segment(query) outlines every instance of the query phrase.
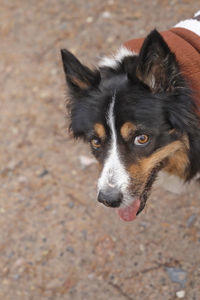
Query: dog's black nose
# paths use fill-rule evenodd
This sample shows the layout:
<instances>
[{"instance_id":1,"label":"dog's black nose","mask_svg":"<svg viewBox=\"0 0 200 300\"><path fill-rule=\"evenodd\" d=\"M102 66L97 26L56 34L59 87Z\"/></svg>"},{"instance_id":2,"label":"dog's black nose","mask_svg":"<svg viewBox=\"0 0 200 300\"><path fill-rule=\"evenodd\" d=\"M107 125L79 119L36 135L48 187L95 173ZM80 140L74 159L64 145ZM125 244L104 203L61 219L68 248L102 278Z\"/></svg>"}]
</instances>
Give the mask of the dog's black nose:
<instances>
[{"instance_id":1,"label":"dog's black nose","mask_svg":"<svg viewBox=\"0 0 200 300\"><path fill-rule=\"evenodd\" d=\"M99 191L98 197L98 201L102 203L107 206L112 207L119 207L122 201L123 197L122 193L118 191L119 190L113 188L109 188L104 191Z\"/></svg>"}]
</instances>

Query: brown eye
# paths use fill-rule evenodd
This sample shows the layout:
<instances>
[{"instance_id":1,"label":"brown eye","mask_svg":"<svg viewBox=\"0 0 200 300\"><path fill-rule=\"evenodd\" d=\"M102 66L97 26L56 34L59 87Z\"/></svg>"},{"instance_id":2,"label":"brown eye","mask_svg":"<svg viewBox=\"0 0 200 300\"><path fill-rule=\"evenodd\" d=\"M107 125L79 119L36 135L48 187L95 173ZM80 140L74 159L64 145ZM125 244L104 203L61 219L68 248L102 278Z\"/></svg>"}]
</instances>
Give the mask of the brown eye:
<instances>
[{"instance_id":1,"label":"brown eye","mask_svg":"<svg viewBox=\"0 0 200 300\"><path fill-rule=\"evenodd\" d=\"M101 143L100 139L96 138L95 138L91 140L91 144L93 148L97 149L100 148L101 144Z\"/></svg>"},{"instance_id":2,"label":"brown eye","mask_svg":"<svg viewBox=\"0 0 200 300\"><path fill-rule=\"evenodd\" d=\"M138 137L137 135L134 141L135 145L144 145L149 141L149 137L146 135L139 135Z\"/></svg>"}]
</instances>

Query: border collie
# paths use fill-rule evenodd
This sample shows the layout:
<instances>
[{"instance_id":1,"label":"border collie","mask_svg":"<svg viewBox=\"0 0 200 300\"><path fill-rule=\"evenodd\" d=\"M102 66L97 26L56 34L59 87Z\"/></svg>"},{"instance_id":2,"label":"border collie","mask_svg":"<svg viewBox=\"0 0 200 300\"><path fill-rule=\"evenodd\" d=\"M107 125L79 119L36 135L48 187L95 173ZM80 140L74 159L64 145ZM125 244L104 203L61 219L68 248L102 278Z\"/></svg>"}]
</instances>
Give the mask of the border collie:
<instances>
[{"instance_id":1,"label":"border collie","mask_svg":"<svg viewBox=\"0 0 200 300\"><path fill-rule=\"evenodd\" d=\"M173 28L165 32L152 31L145 39L131 40L121 47L117 54L110 58L104 57L96 69L92 70L85 66L71 53L65 49L61 50L62 59L69 93L68 107L70 114L70 127L75 138L80 138L89 143L92 152L101 166L101 172L98 182L98 201L109 207L117 207L119 216L126 221L131 221L142 211L150 194L151 188L161 170L169 174L180 178L185 182L189 181L200 172L200 122L198 105L200 101L200 10L192 19L180 22Z\"/></svg>"}]
</instances>

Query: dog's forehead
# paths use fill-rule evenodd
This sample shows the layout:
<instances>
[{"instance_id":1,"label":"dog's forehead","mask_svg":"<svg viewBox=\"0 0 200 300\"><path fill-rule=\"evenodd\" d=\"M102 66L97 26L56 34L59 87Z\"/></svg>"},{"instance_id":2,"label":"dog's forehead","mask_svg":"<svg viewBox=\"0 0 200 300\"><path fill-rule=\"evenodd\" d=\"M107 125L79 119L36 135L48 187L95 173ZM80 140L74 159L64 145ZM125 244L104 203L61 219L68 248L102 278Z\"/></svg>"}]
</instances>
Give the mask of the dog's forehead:
<instances>
[{"instance_id":1,"label":"dog's forehead","mask_svg":"<svg viewBox=\"0 0 200 300\"><path fill-rule=\"evenodd\" d=\"M143 96L124 94L125 95L116 97L116 101L114 109L115 120L115 124L117 128L117 130L121 130L122 126L127 123L131 123L127 127L136 127L140 129L159 129L158 127L162 125L165 121L165 117L163 113L162 104L155 99L150 95L143 95Z\"/></svg>"},{"instance_id":2,"label":"dog's forehead","mask_svg":"<svg viewBox=\"0 0 200 300\"><path fill-rule=\"evenodd\" d=\"M93 128L96 134L101 138L105 136L109 138L111 137L111 130L109 122L108 123L111 105L113 102L112 109L112 113L114 117L114 127L116 128L117 134L126 137L131 128L148 130L159 131L159 130L165 122L165 117L163 113L162 103L156 99L156 97L149 92L144 92L137 88L128 89L127 86L121 86L117 89L116 87L109 90L100 90L98 94L95 98L93 98L97 106L93 108L88 104L88 108L90 112L90 116L93 121ZM98 114L93 115L96 110Z\"/></svg>"}]
</instances>

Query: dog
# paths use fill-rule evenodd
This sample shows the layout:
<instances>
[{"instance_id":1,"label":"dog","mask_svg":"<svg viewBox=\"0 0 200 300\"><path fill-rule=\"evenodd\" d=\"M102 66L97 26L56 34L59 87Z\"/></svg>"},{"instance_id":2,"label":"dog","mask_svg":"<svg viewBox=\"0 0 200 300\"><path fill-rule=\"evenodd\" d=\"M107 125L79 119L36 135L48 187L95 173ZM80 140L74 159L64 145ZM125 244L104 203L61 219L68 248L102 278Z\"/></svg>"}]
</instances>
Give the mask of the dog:
<instances>
[{"instance_id":1,"label":"dog","mask_svg":"<svg viewBox=\"0 0 200 300\"><path fill-rule=\"evenodd\" d=\"M68 107L70 114L70 127L75 138L80 138L89 143L92 152L101 166L101 171L98 183L98 201L109 207L117 208L119 216L126 221L132 221L144 208L151 191L153 185L161 171L179 178L187 183L200 172L200 120L199 116L200 98L200 10L193 18L179 23L173 28L165 32L160 33L155 29L144 39L131 40L125 43L113 58L106 57L101 60L98 66L93 70L85 66L71 53L65 49L60 50L69 93L69 100Z\"/></svg>"}]
</instances>

